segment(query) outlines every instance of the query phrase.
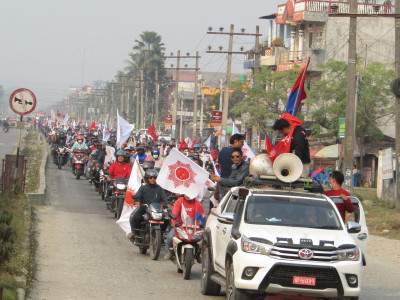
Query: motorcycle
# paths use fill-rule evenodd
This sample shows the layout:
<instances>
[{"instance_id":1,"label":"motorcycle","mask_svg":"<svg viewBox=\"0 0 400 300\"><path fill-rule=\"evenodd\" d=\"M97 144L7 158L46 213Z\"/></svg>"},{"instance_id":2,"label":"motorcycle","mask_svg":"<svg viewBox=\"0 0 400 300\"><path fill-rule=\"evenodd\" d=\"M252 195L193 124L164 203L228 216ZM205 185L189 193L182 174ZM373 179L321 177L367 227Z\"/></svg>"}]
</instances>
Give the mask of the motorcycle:
<instances>
[{"instance_id":1,"label":"motorcycle","mask_svg":"<svg viewBox=\"0 0 400 300\"><path fill-rule=\"evenodd\" d=\"M4 133L7 133L9 130L9 126L7 126L3 124L1 126L3 130Z\"/></svg>"},{"instance_id":2,"label":"motorcycle","mask_svg":"<svg viewBox=\"0 0 400 300\"><path fill-rule=\"evenodd\" d=\"M175 257L172 261L177 267L178 272L183 274L183 279L190 279L191 271L195 259L200 260L200 254L201 250L200 243L203 237L204 229L195 222L190 222L191 219L189 217L188 223L194 223L193 225L184 223L180 226L175 228L175 235L173 238L173 249ZM176 219L176 216L170 214L171 219Z\"/></svg>"},{"instance_id":3,"label":"motorcycle","mask_svg":"<svg viewBox=\"0 0 400 300\"><path fill-rule=\"evenodd\" d=\"M72 159L72 171L75 176L76 174L76 179L79 180L81 175L85 174L84 173L84 166L86 165L87 159L85 152L87 152L85 150L81 150L75 149L74 152Z\"/></svg>"},{"instance_id":4,"label":"motorcycle","mask_svg":"<svg viewBox=\"0 0 400 300\"><path fill-rule=\"evenodd\" d=\"M134 244L139 247L140 254L145 254L150 247L150 256L153 260L157 260L159 256L160 252L164 239L166 226L169 221L168 214L164 212L162 204L158 203L151 203L150 205L144 204L140 205L146 207L144 216L144 220L141 224L139 229L136 229L136 234L134 238Z\"/></svg>"},{"instance_id":5,"label":"motorcycle","mask_svg":"<svg viewBox=\"0 0 400 300\"><path fill-rule=\"evenodd\" d=\"M107 206L112 213L114 213L114 217L118 219L119 219L121 215L127 189L127 185L128 181L125 177L119 177L115 179L114 184L112 188L112 195L110 198L110 202Z\"/></svg>"},{"instance_id":6,"label":"motorcycle","mask_svg":"<svg viewBox=\"0 0 400 300\"><path fill-rule=\"evenodd\" d=\"M68 155L69 151L68 151L69 149L65 147L61 146L57 146L56 149L56 163L58 167L58 169L61 169L63 165L64 165L67 163L68 159Z\"/></svg>"}]
</instances>

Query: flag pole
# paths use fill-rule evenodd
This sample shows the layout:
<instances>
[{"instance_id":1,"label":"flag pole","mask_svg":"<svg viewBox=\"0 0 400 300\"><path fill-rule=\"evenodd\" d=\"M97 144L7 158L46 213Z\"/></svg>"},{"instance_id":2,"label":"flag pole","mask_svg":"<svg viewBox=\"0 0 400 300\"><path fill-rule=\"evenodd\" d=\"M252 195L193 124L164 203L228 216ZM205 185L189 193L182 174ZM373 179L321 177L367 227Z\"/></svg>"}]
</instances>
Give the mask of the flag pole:
<instances>
[{"instance_id":1,"label":"flag pole","mask_svg":"<svg viewBox=\"0 0 400 300\"><path fill-rule=\"evenodd\" d=\"M297 105L299 98L300 92L300 88L303 84L305 79L306 72L307 71L310 60L310 56L304 69L302 69L306 71L305 72L303 72L299 87L298 91L297 89L296 99L293 106L292 114L294 117L295 113L295 109L297 106Z\"/></svg>"}]
</instances>

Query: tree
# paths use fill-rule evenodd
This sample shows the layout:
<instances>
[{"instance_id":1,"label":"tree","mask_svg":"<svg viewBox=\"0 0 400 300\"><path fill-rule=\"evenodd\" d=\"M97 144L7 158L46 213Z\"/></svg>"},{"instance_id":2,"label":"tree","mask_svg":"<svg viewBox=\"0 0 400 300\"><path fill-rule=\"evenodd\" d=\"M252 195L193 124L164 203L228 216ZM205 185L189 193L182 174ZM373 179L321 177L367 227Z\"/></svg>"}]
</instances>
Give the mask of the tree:
<instances>
[{"instance_id":1,"label":"tree","mask_svg":"<svg viewBox=\"0 0 400 300\"><path fill-rule=\"evenodd\" d=\"M390 83L395 77L394 71L389 66L382 63L373 63L364 67L358 66L358 71L361 77L359 98L357 107L356 132L357 140L361 155L363 156L365 143L375 141L381 139L384 133L378 128L388 121L386 120L394 115L394 98L390 90ZM330 133L332 137L336 137L338 133L338 117L345 117L346 107L347 66L345 62L330 60L323 67L324 79L315 84L311 89L307 99L307 104L310 108L312 118L315 123L312 127L321 131ZM363 160L361 159L360 171L363 171L362 164Z\"/></svg>"},{"instance_id":2,"label":"tree","mask_svg":"<svg viewBox=\"0 0 400 300\"><path fill-rule=\"evenodd\" d=\"M276 72L267 68L263 68L260 73L255 79L254 85L250 88L244 86L242 91L247 95L234 106L231 111L241 119L246 119L246 127L255 127L258 133L266 129L266 121L278 118L285 109L288 97L288 94L297 78L299 74L299 69L298 66L296 68L288 71L280 72Z\"/></svg>"},{"instance_id":3,"label":"tree","mask_svg":"<svg viewBox=\"0 0 400 300\"><path fill-rule=\"evenodd\" d=\"M125 69L128 75L135 76L139 76L141 68L144 72L144 82L145 104L145 116L149 116L154 106L155 92L155 72L158 71L159 82L162 82L165 75L163 51L165 51L164 43L162 43L162 37L155 32L151 31L145 31L140 34L140 39L136 39L134 42L133 51L129 54L130 58ZM162 95L162 85L160 91L160 95ZM148 123L151 121L147 119Z\"/></svg>"}]
</instances>

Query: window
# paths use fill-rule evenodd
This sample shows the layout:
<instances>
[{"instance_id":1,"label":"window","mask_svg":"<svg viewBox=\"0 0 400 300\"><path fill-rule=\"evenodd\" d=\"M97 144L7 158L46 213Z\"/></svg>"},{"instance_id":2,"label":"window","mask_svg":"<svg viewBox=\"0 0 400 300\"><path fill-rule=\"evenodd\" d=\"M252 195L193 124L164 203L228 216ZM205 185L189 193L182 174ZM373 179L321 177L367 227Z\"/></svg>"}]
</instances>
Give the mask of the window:
<instances>
[{"instance_id":1,"label":"window","mask_svg":"<svg viewBox=\"0 0 400 300\"><path fill-rule=\"evenodd\" d=\"M342 229L339 218L331 204L326 201L313 200L304 198L281 197L262 195L248 197L245 212L245 222L252 224L284 226L301 227L338 230Z\"/></svg>"},{"instance_id":2,"label":"window","mask_svg":"<svg viewBox=\"0 0 400 300\"><path fill-rule=\"evenodd\" d=\"M230 199L228 200L229 202L224 212L233 213L236 211L236 208L239 201L239 197L236 195L232 195Z\"/></svg>"}]
</instances>

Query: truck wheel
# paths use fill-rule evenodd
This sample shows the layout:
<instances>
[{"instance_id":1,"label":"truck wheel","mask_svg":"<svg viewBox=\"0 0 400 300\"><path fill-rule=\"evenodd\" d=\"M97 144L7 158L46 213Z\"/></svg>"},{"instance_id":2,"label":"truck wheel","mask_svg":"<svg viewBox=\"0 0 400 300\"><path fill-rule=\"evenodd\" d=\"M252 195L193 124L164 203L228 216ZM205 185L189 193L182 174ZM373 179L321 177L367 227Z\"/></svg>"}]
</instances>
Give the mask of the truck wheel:
<instances>
[{"instance_id":1,"label":"truck wheel","mask_svg":"<svg viewBox=\"0 0 400 300\"><path fill-rule=\"evenodd\" d=\"M213 267L211 261L210 249L206 246L203 246L201 250L202 258L202 268L201 287L201 291L203 295L219 295L220 293L221 286L217 284L211 280L211 276L214 272Z\"/></svg>"},{"instance_id":2,"label":"truck wheel","mask_svg":"<svg viewBox=\"0 0 400 300\"><path fill-rule=\"evenodd\" d=\"M249 300L251 299L249 295L246 291L239 289L236 288L234 283L234 279L235 277L233 265L232 263L228 262L228 264L226 270L226 298L229 300Z\"/></svg>"}]
</instances>

